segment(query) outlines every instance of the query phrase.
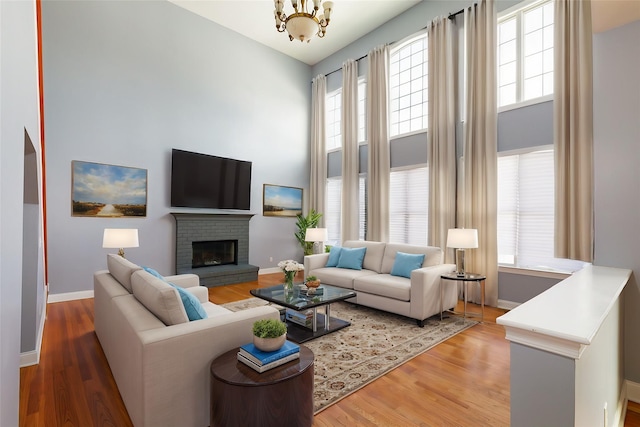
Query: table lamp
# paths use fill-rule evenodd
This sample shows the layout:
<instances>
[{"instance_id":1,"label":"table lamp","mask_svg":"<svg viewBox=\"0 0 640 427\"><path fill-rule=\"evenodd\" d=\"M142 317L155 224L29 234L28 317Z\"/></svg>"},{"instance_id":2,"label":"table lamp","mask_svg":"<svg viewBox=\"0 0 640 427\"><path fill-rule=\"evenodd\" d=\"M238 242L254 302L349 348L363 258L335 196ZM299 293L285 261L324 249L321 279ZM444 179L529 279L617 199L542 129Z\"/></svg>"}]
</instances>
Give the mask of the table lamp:
<instances>
[{"instance_id":1,"label":"table lamp","mask_svg":"<svg viewBox=\"0 0 640 427\"><path fill-rule=\"evenodd\" d=\"M449 229L447 239L447 247L453 248L455 249L456 269L456 274L461 277L465 275L465 249L478 248L478 238L477 229L457 229Z\"/></svg>"},{"instance_id":2,"label":"table lamp","mask_svg":"<svg viewBox=\"0 0 640 427\"><path fill-rule=\"evenodd\" d=\"M307 228L305 235L305 241L309 242L313 242L314 254L322 253L322 248L323 244L328 238L328 232L326 228Z\"/></svg>"},{"instance_id":3,"label":"table lamp","mask_svg":"<svg viewBox=\"0 0 640 427\"><path fill-rule=\"evenodd\" d=\"M128 248L139 247L138 229L112 229L108 228L104 229L103 240L103 248L119 248L118 254L124 258L124 248Z\"/></svg>"}]
</instances>

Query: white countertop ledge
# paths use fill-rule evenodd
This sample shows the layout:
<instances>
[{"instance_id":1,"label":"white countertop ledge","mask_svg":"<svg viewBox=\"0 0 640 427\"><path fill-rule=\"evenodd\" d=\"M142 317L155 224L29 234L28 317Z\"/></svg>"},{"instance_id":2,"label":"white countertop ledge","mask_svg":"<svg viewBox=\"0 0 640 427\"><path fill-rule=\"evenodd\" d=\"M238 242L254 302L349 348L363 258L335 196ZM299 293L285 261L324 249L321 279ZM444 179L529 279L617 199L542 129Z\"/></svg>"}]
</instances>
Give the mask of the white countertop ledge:
<instances>
[{"instance_id":1,"label":"white countertop ledge","mask_svg":"<svg viewBox=\"0 0 640 427\"><path fill-rule=\"evenodd\" d=\"M632 270L589 265L560 282L551 288L496 319L497 323L505 327L507 340L576 359L579 359L586 346L590 345L613 305L619 297L631 274Z\"/></svg>"}]
</instances>

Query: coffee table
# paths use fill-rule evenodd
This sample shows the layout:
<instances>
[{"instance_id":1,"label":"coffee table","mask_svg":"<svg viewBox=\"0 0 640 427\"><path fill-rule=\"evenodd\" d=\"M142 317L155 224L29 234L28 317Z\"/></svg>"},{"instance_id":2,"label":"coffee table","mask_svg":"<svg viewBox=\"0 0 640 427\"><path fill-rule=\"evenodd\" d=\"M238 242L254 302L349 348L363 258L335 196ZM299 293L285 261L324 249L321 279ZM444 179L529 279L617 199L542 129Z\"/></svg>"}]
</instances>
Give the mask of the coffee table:
<instances>
[{"instance_id":1,"label":"coffee table","mask_svg":"<svg viewBox=\"0 0 640 427\"><path fill-rule=\"evenodd\" d=\"M323 293L309 294L299 285L295 285L293 290L285 292L283 284L275 286L250 290L251 295L278 305L297 311L305 311L313 308L312 327L308 328L287 320L287 338L293 342L302 343L349 326L350 322L330 316L330 304L339 301L345 300L356 296L355 291L327 285L320 285ZM317 312L319 307L324 307L324 313Z\"/></svg>"}]
</instances>

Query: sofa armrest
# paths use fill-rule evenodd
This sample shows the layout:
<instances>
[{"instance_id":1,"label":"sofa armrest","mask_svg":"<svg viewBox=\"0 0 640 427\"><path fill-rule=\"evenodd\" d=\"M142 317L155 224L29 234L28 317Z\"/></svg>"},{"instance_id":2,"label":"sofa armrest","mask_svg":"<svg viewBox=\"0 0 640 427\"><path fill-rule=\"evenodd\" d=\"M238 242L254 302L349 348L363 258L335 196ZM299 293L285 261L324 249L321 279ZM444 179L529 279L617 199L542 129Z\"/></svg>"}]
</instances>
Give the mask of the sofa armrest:
<instances>
[{"instance_id":1,"label":"sofa armrest","mask_svg":"<svg viewBox=\"0 0 640 427\"><path fill-rule=\"evenodd\" d=\"M172 283L183 288L188 288L196 286L200 286L200 279L198 275L192 274L179 274L181 275L164 276L164 280Z\"/></svg>"},{"instance_id":2,"label":"sofa armrest","mask_svg":"<svg viewBox=\"0 0 640 427\"><path fill-rule=\"evenodd\" d=\"M195 296L196 296L201 303L204 303L209 301L209 297L208 288L207 288L203 286L191 286L193 287L188 287L184 289Z\"/></svg>"},{"instance_id":3,"label":"sofa armrest","mask_svg":"<svg viewBox=\"0 0 640 427\"><path fill-rule=\"evenodd\" d=\"M441 275L451 272L455 270L455 264L442 264L413 270L411 274L411 290L410 292L411 304L410 310L412 318L419 319L424 319L440 312L440 287ZM454 307L457 302L457 291L453 286L449 286L444 289L443 302L445 310Z\"/></svg>"},{"instance_id":4,"label":"sofa armrest","mask_svg":"<svg viewBox=\"0 0 640 427\"><path fill-rule=\"evenodd\" d=\"M310 271L317 269L325 267L326 264L329 258L329 253L321 253L323 254L305 255L304 260L305 275L313 274Z\"/></svg>"},{"instance_id":5,"label":"sofa armrest","mask_svg":"<svg viewBox=\"0 0 640 427\"><path fill-rule=\"evenodd\" d=\"M207 426L209 421L210 395L210 364L218 356L241 345L252 342L252 326L256 320L268 318L281 319L278 310L269 306L262 306L210 318L166 327L152 329L139 332L142 360L130 361L140 371L139 375L143 384L144 393L140 396L141 406L145 408L145 426L175 425L194 426Z\"/></svg>"}]
</instances>

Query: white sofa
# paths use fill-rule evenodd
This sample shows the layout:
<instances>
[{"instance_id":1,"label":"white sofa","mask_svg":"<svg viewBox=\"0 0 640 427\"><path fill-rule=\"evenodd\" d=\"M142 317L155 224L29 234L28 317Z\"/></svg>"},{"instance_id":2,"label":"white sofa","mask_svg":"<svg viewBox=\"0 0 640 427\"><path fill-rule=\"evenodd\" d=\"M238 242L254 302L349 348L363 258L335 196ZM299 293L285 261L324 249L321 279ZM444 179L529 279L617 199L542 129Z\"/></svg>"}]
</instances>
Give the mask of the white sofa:
<instances>
[{"instance_id":1,"label":"white sofa","mask_svg":"<svg viewBox=\"0 0 640 427\"><path fill-rule=\"evenodd\" d=\"M454 264L443 264L444 255L441 249L437 247L422 246L365 241L345 241L342 246L348 248L358 248L365 247L366 251L361 270L326 266L329 257L328 253L304 256L305 275L315 275L322 283L354 290L357 295L351 302L417 319L418 325L422 327L426 319L441 312L440 303L440 275L456 270ZM413 270L408 278L391 275L397 252L425 255L422 268ZM458 300L456 287L446 286L443 289L443 306L445 310L454 308Z\"/></svg>"},{"instance_id":2,"label":"white sofa","mask_svg":"<svg viewBox=\"0 0 640 427\"><path fill-rule=\"evenodd\" d=\"M110 254L107 258L108 269L94 273L94 291L95 331L102 347L121 395L133 424L137 427L204 427L209 425L210 405L210 363L216 356L252 341L252 326L254 321L265 318L279 319L279 311L268 306L233 312L209 302L207 288L200 286L198 276L190 274L166 277L167 281L186 289L198 298L207 314L207 319L189 321L177 291L168 284L120 256Z\"/></svg>"}]
</instances>

